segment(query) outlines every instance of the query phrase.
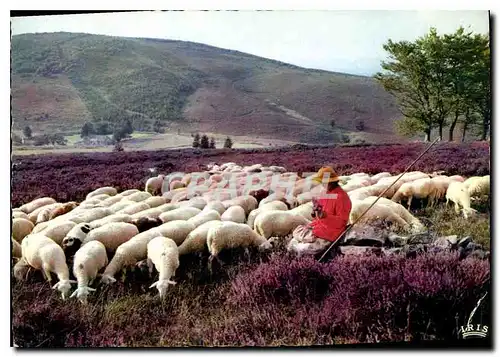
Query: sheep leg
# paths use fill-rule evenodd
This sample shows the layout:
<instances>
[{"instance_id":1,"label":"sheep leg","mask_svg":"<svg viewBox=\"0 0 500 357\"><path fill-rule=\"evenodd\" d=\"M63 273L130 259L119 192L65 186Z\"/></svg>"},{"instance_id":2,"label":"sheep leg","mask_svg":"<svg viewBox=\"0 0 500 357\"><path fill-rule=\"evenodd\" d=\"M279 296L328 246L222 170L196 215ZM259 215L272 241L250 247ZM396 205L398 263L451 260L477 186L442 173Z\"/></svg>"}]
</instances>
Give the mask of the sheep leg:
<instances>
[{"instance_id":1,"label":"sheep leg","mask_svg":"<svg viewBox=\"0 0 500 357\"><path fill-rule=\"evenodd\" d=\"M412 199L413 196L410 195L408 199L408 210L410 210Z\"/></svg>"},{"instance_id":2,"label":"sheep leg","mask_svg":"<svg viewBox=\"0 0 500 357\"><path fill-rule=\"evenodd\" d=\"M45 276L46 277L48 282L50 283L52 279L51 276L49 267L48 267L44 264L43 268L43 272Z\"/></svg>"},{"instance_id":3,"label":"sheep leg","mask_svg":"<svg viewBox=\"0 0 500 357\"><path fill-rule=\"evenodd\" d=\"M151 278L153 271L154 265L151 259L148 258L146 262L147 264L149 275L150 279Z\"/></svg>"}]
</instances>

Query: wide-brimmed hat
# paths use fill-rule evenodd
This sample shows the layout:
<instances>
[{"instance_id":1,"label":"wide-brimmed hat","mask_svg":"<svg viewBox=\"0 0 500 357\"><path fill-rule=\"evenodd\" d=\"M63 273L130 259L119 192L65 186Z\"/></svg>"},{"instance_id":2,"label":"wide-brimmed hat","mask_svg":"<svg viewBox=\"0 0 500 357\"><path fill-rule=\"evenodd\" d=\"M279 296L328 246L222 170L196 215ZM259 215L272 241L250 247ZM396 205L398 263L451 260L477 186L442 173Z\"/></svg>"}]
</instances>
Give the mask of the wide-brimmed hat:
<instances>
[{"instance_id":1,"label":"wide-brimmed hat","mask_svg":"<svg viewBox=\"0 0 500 357\"><path fill-rule=\"evenodd\" d=\"M313 177L313 180L318 181L316 182L322 183L327 182L325 183L337 182L339 181L339 177L331 167L322 167L318 172L316 176Z\"/></svg>"}]
</instances>

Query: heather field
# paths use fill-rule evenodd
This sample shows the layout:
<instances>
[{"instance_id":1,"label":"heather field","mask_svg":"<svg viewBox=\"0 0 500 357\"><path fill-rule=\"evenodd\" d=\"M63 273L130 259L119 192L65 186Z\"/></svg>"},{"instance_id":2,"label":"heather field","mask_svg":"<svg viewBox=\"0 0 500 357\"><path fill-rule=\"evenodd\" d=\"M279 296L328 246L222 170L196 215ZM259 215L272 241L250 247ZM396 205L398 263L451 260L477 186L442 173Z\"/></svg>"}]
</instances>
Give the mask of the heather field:
<instances>
[{"instance_id":1,"label":"heather field","mask_svg":"<svg viewBox=\"0 0 500 357\"><path fill-rule=\"evenodd\" d=\"M295 258L282 246L265 253L252 249L248 255L238 249L221 253L222 266L216 265L212 275L207 268L208 255L182 255L175 277L177 284L170 287L163 302L158 299L156 289L148 289L157 274L152 279L130 270L125 279L110 286L99 286L85 306L74 299L63 301L38 272L31 273L27 281L19 282L12 278L12 325L14 342L21 347L126 347L300 346L363 343L442 341L454 343L461 325L466 323L479 298L489 291L490 259L463 258L459 251L428 251L409 258L402 255L344 255L322 262L307 257ZM12 208L39 197L50 196L58 201L83 200L88 192L102 186L115 186L119 191L132 188L144 189L145 180L158 173L203 171L209 163L237 162L242 165L258 164L283 166L298 173L317 171L321 166L332 165L340 175L361 172L372 174L384 171L399 173L425 149L426 144L406 144L348 147L296 147L268 150L261 149L235 150L175 150L12 157ZM490 173L490 148L488 143L437 143L412 169L426 172L441 171L448 175L486 175ZM472 236L475 242L489 248L489 202L474 206L481 214L467 222L442 205L417 212L429 229L444 235Z\"/></svg>"}]
</instances>

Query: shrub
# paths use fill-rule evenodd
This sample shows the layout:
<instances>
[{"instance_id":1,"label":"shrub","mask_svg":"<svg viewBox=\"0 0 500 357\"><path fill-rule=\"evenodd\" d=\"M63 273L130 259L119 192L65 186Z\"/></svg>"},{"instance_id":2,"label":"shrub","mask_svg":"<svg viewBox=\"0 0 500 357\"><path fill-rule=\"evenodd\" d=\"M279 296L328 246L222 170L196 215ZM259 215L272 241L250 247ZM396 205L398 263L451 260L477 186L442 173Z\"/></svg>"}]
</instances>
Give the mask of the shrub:
<instances>
[{"instance_id":1,"label":"shrub","mask_svg":"<svg viewBox=\"0 0 500 357\"><path fill-rule=\"evenodd\" d=\"M209 148L214 149L216 148L215 143L215 139L212 137L211 136L210 141Z\"/></svg>"},{"instance_id":2,"label":"shrub","mask_svg":"<svg viewBox=\"0 0 500 357\"><path fill-rule=\"evenodd\" d=\"M197 132L194 136L192 147L195 148L201 147L200 146L200 136Z\"/></svg>"},{"instance_id":3,"label":"shrub","mask_svg":"<svg viewBox=\"0 0 500 357\"><path fill-rule=\"evenodd\" d=\"M89 137L91 135L95 134L95 132L93 124L89 122L86 122L82 127L80 137L83 138Z\"/></svg>"},{"instance_id":4,"label":"shrub","mask_svg":"<svg viewBox=\"0 0 500 357\"><path fill-rule=\"evenodd\" d=\"M209 140L207 135L203 135L201 138L200 143L200 147L204 149L210 148L209 147Z\"/></svg>"},{"instance_id":5,"label":"shrub","mask_svg":"<svg viewBox=\"0 0 500 357\"><path fill-rule=\"evenodd\" d=\"M32 130L30 126L25 126L23 129L23 135L27 138L32 138Z\"/></svg>"},{"instance_id":6,"label":"shrub","mask_svg":"<svg viewBox=\"0 0 500 357\"><path fill-rule=\"evenodd\" d=\"M233 143L230 137L227 137L224 143L224 148L232 148Z\"/></svg>"}]
</instances>

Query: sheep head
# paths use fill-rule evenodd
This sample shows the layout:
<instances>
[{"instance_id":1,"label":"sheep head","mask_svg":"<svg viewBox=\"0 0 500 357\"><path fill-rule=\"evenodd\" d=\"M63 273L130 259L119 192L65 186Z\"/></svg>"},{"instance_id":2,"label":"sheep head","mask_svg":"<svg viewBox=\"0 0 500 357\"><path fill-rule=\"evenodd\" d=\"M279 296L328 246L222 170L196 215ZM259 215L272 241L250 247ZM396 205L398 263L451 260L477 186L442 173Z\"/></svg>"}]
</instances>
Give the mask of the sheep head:
<instances>
[{"instance_id":1,"label":"sheep head","mask_svg":"<svg viewBox=\"0 0 500 357\"><path fill-rule=\"evenodd\" d=\"M71 283L77 283L77 281L73 280L61 280L55 284L52 288L52 289L56 289L60 291L62 295L62 298L64 301L67 296L68 298L69 292L71 289Z\"/></svg>"},{"instance_id":2,"label":"sheep head","mask_svg":"<svg viewBox=\"0 0 500 357\"><path fill-rule=\"evenodd\" d=\"M151 285L149 288L153 288L155 287L158 289L160 298L164 298L169 285L174 285L177 283L176 282L169 280L159 280Z\"/></svg>"}]
</instances>

